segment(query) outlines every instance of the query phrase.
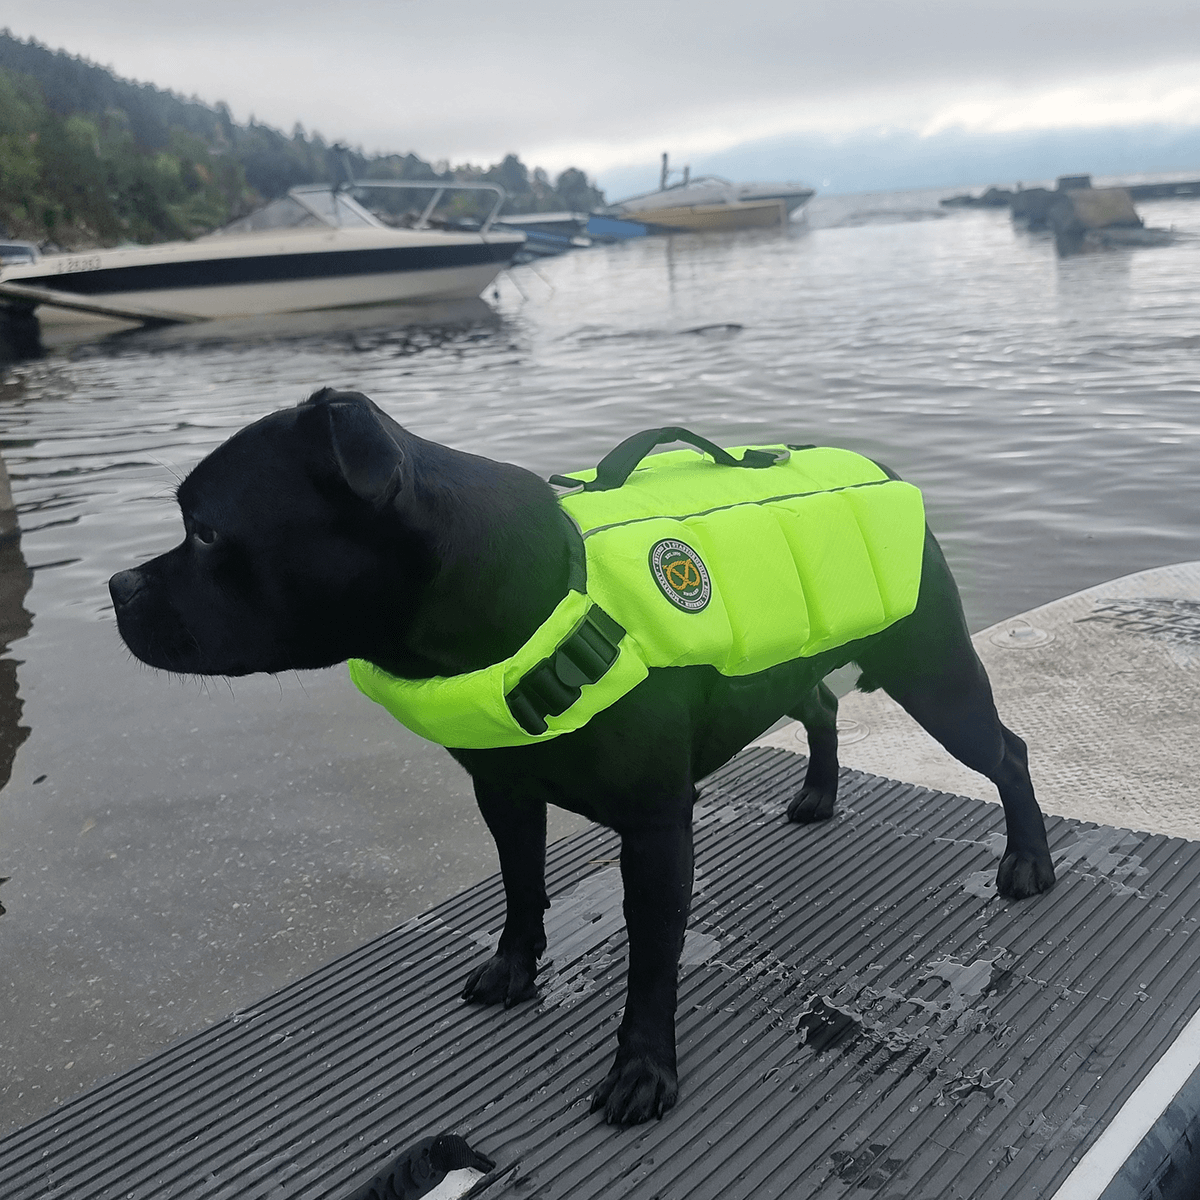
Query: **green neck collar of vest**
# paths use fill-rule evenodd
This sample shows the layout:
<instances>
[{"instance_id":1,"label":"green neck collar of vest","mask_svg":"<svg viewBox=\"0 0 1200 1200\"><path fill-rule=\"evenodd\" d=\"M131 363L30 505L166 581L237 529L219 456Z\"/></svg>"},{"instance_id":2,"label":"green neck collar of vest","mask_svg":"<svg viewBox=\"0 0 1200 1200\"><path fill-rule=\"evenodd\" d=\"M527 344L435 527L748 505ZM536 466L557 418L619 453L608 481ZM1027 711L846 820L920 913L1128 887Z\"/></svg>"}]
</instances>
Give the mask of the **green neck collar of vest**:
<instances>
[{"instance_id":1,"label":"green neck collar of vest","mask_svg":"<svg viewBox=\"0 0 1200 1200\"><path fill-rule=\"evenodd\" d=\"M602 664L601 675L618 655L618 646L626 631L606 617L586 594L587 576L584 543L575 521L560 508L568 539L568 589L551 613L514 654L490 666L457 675L411 680L399 677L364 659L353 659L347 664L354 684L410 729L429 740L459 748L532 744L577 727L577 720L561 721L540 712L529 713L530 701L510 704L510 695L520 682L533 683L532 708L545 709L544 698L537 693L558 691L557 676L566 673L569 687L574 674L570 662L540 676L547 681L538 688L538 667L545 663L554 664L561 650L580 645L582 656L595 666L594 647L604 656L604 642L611 642L611 658ZM591 633L595 627L602 631L599 639ZM522 712L522 721L513 714L515 708Z\"/></svg>"}]
</instances>

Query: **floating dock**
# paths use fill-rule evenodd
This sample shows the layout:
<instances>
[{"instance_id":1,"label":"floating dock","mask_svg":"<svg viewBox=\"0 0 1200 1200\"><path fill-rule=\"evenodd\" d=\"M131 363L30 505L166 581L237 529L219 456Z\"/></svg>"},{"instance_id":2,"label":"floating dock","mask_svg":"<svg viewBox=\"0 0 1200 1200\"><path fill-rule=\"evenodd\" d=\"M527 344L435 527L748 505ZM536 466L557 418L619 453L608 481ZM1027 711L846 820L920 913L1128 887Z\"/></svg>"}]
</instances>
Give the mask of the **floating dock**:
<instances>
[{"instance_id":1,"label":"floating dock","mask_svg":"<svg viewBox=\"0 0 1200 1200\"><path fill-rule=\"evenodd\" d=\"M909 1200L1170 1196L1162 1182L1191 1170L1182 1150L1197 1132L1200 986L1200 843L1050 818L1048 831L1060 878L1052 893L1022 903L996 899L993 877L1004 838L999 806L845 770L840 813L825 827L789 827L783 813L804 772L802 755L756 747L710 778L697 811L697 896L683 961L679 1009L681 1101L663 1121L631 1129L609 1128L588 1112L589 1090L606 1072L622 1007L625 966L616 838L590 830L554 845L549 860L549 946L540 999L507 1011L466 1006L457 997L466 973L490 948L503 919L503 890L495 877L82 1096L0 1143L0 1193L8 1200L194 1197L312 1200L347 1196L412 1141L448 1129L499 1164L482 1195L524 1197L841 1197L853 1192Z\"/></svg>"},{"instance_id":2,"label":"floating dock","mask_svg":"<svg viewBox=\"0 0 1200 1200\"><path fill-rule=\"evenodd\" d=\"M784 744L751 747L706 781L696 811L696 894L682 963L678 1023L681 1100L663 1121L621 1130L588 1113L589 1092L608 1069L623 1001L626 951L615 835L594 828L552 845L548 862L548 943L538 999L508 1011L464 1005L457 996L468 970L493 948L505 911L499 877L492 878L59 1108L0 1142L0 1195L7 1200L165 1199L344 1200L419 1138L454 1131L496 1163L472 1196L657 1200L868 1196L883 1200L1182 1200L1194 1197L1200 1174L1191 1150L1200 1135L1200 842L1055 816L1046 819L1059 882L1049 894L1016 903L997 898L993 879L1005 838L998 804L843 767L838 815L824 826L790 826L783 815L807 765L788 729ZM1151 622L1089 620L1110 599L1092 597L1068 621L1080 637L1143 637L1154 644L1149 671L1174 661L1187 678L1193 739L1199 674L1188 655L1188 620ZM1173 601L1142 577L1132 599ZM1030 623L1064 644L1069 626ZM1119 748L1124 728L1103 732Z\"/></svg>"}]
</instances>

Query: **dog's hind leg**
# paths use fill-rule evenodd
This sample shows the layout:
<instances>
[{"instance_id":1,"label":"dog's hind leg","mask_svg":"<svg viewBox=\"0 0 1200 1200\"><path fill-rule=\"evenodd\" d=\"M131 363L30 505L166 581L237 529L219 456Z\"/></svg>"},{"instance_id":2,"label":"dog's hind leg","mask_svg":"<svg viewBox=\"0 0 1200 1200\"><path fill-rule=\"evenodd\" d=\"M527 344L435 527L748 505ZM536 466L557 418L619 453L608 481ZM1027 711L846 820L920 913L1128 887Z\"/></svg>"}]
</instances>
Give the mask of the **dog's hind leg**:
<instances>
[{"instance_id":1,"label":"dog's hind leg","mask_svg":"<svg viewBox=\"0 0 1200 1200\"><path fill-rule=\"evenodd\" d=\"M1022 899L1050 889L1055 879L1043 821L1030 778L1025 742L1000 723L987 674L972 645L956 587L937 543L929 536L926 543L919 600L915 611L881 636L864 642L857 657L867 690L880 686L960 762L988 778L999 792L1006 819L1007 845L998 870L997 884L1000 895Z\"/></svg>"},{"instance_id":2,"label":"dog's hind leg","mask_svg":"<svg viewBox=\"0 0 1200 1200\"><path fill-rule=\"evenodd\" d=\"M1056 878L1047 842L1043 818L1031 786L1025 742L1000 722L983 668L976 660L975 671L956 673L956 677L921 681L919 685L884 685L885 690L961 763L987 777L997 787L1005 815L1008 842L997 873L997 890L1006 898L1024 898L1049 890Z\"/></svg>"},{"instance_id":3,"label":"dog's hind leg","mask_svg":"<svg viewBox=\"0 0 1200 1200\"><path fill-rule=\"evenodd\" d=\"M622 828L621 867L629 948L628 984L625 1011L618 1033L619 1047L612 1067L592 1097L592 1112L603 1109L607 1123L629 1125L660 1116L676 1102L678 1086L675 1033L678 968L690 905L693 877L692 831L689 812L677 822L660 826Z\"/></svg>"},{"instance_id":4,"label":"dog's hind leg","mask_svg":"<svg viewBox=\"0 0 1200 1200\"><path fill-rule=\"evenodd\" d=\"M809 762L802 787L790 803L787 812L788 820L797 823L810 823L829 819L834 813L838 782L838 769L836 719L839 701L832 691L822 682L810 690L788 715L801 722L806 730L809 749Z\"/></svg>"},{"instance_id":5,"label":"dog's hind leg","mask_svg":"<svg viewBox=\"0 0 1200 1200\"><path fill-rule=\"evenodd\" d=\"M507 1008L536 994L536 962L546 948L543 915L550 905L545 889L546 803L509 796L477 781L475 785L477 803L497 844L506 899L506 918L496 954L469 975L461 995L464 1000L486 1004L503 1003Z\"/></svg>"}]
</instances>

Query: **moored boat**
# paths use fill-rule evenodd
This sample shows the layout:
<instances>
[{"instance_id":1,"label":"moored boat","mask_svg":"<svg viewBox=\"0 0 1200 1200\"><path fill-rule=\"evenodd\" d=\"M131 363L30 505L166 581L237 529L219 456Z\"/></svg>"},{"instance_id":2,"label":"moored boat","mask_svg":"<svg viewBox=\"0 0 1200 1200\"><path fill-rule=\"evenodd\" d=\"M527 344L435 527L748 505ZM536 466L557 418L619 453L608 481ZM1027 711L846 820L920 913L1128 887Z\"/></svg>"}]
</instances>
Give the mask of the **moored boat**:
<instances>
[{"instance_id":1,"label":"moored boat","mask_svg":"<svg viewBox=\"0 0 1200 1200\"><path fill-rule=\"evenodd\" d=\"M738 184L714 175L691 178L689 170L685 168L680 182L671 184L667 158L664 154L659 188L615 203L608 208L609 215L636 219L658 230L679 231L714 231L783 225L814 195L814 189L799 182Z\"/></svg>"},{"instance_id":2,"label":"moored boat","mask_svg":"<svg viewBox=\"0 0 1200 1200\"><path fill-rule=\"evenodd\" d=\"M586 233L591 213L563 211L565 212L538 212L511 214L506 214L495 219L493 223L506 229L519 230L527 235L532 232L569 238L574 237L583 237Z\"/></svg>"},{"instance_id":3,"label":"moored boat","mask_svg":"<svg viewBox=\"0 0 1200 1200\"><path fill-rule=\"evenodd\" d=\"M586 232L590 213L546 212L503 215L496 218L495 224L509 230L520 231L526 236L526 243L515 259L518 263L531 261L536 258L557 256L573 249L588 248L592 243Z\"/></svg>"},{"instance_id":4,"label":"moored boat","mask_svg":"<svg viewBox=\"0 0 1200 1200\"><path fill-rule=\"evenodd\" d=\"M188 320L282 313L389 303L475 298L520 251L525 239L520 232L493 231L490 224L505 195L498 186L403 182L403 186L435 191L425 213L414 228L391 228L356 201L350 191L389 185L373 182L346 186L302 185L261 209L217 231L190 241L44 256L33 262L3 268L0 287L11 284L57 295L60 302L40 304L38 319L51 323L111 320L101 314L107 306L127 319L137 319L138 311ZM441 192L452 188L484 189L497 193L496 206L478 230L432 229L426 225Z\"/></svg>"}]
</instances>

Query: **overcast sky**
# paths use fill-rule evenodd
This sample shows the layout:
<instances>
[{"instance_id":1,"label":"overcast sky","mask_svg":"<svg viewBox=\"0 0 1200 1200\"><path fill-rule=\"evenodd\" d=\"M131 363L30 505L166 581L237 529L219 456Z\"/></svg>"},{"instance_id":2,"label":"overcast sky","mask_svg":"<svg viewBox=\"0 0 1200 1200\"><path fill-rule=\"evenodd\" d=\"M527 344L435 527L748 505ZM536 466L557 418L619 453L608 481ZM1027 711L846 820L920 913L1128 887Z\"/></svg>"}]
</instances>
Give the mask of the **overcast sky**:
<instances>
[{"instance_id":1,"label":"overcast sky","mask_svg":"<svg viewBox=\"0 0 1200 1200\"><path fill-rule=\"evenodd\" d=\"M0 16L14 34L86 57L120 74L212 102L224 99L240 122L251 117L289 131L294 123L372 151L413 151L430 160L493 162L510 150L552 171L574 164L596 176L670 152L677 162L780 134L904 127L931 132L958 125L976 132L1167 121L1200 125L1200 0L824 0L808 4L794 0L608 0L595 6L533 0L356 0L280 3L275 0L5 0Z\"/></svg>"}]
</instances>

